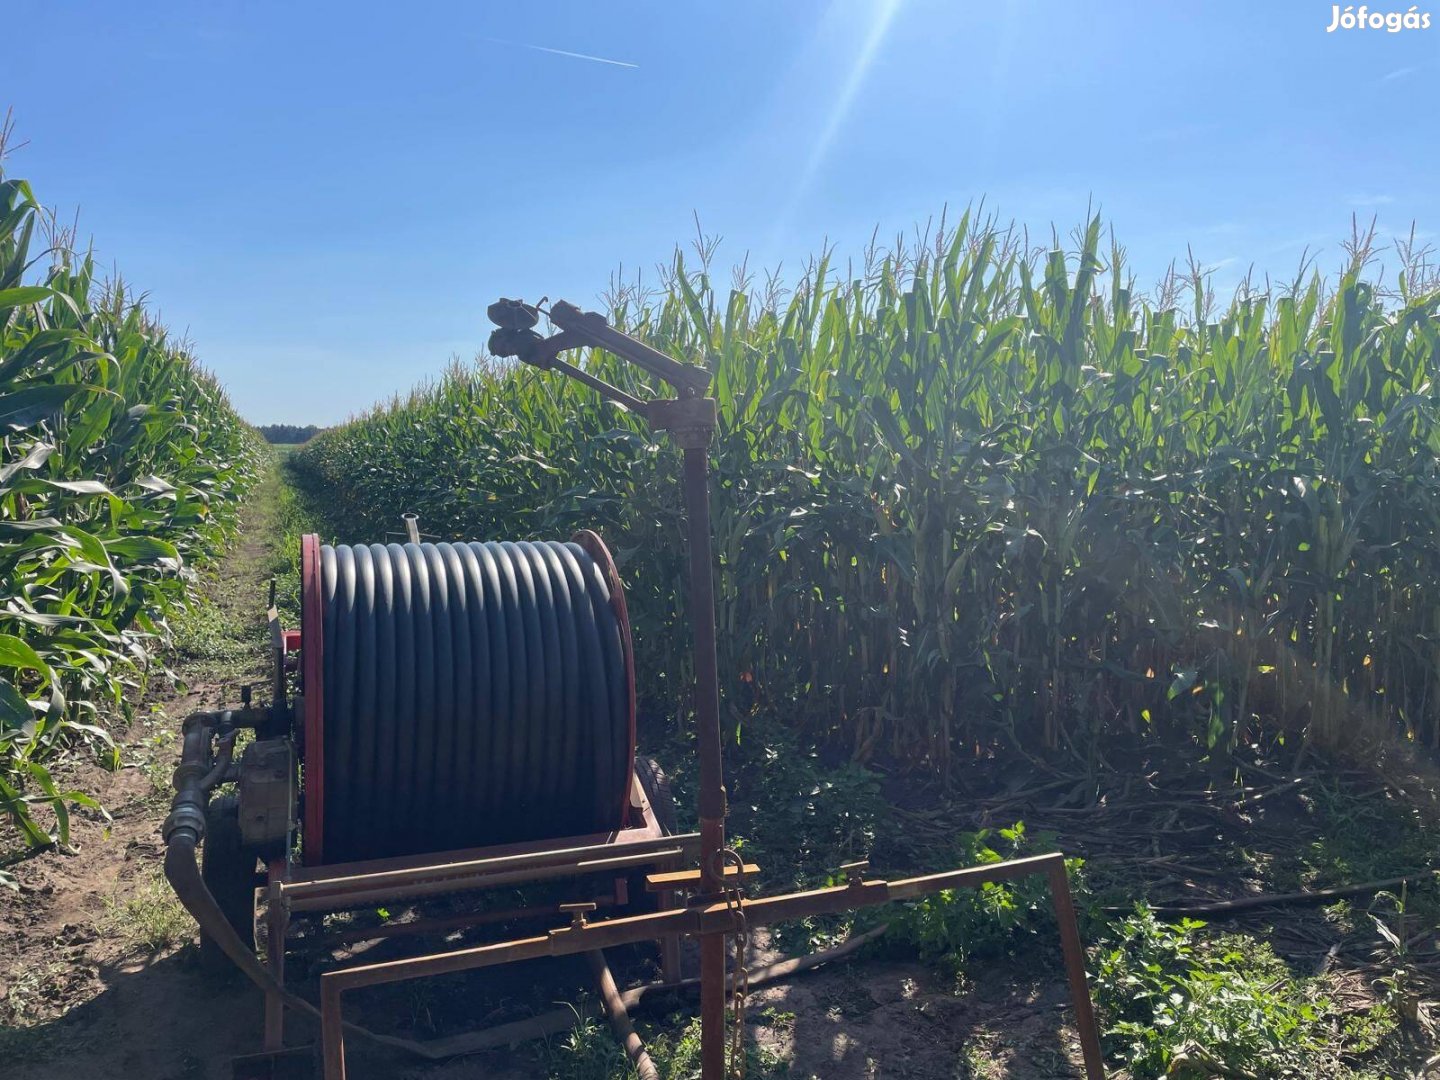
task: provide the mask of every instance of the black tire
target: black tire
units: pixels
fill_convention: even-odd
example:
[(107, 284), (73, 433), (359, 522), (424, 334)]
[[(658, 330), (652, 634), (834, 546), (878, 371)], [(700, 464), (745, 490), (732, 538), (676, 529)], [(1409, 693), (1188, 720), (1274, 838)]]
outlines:
[(680, 832), (675, 803), (668, 780), (660, 766), (653, 758), (637, 755), (635, 763), (636, 775), (664, 834), (676, 835)]
[[(255, 915), (256, 855), (242, 848), (237, 795), (223, 795), (211, 800), (206, 809), (206, 833), (202, 849), (202, 879), (223, 913), (245, 946), (253, 951), (255, 944)], [(202, 931), (200, 938), (200, 961), (206, 969), (214, 971), (233, 969), (233, 963), (210, 937)]]

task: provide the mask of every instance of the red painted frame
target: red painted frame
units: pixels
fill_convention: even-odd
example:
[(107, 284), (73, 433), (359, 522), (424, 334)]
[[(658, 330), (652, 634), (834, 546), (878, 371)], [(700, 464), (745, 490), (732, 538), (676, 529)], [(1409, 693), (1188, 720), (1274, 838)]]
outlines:
[[(604, 574), (610, 594), (610, 602), (620, 629), (626, 681), (628, 720), (628, 773), (633, 775), (637, 749), (636, 711), (637, 707), (635, 666), (630, 622), (622, 583), (613, 556), (598, 534), (590, 530), (580, 530), (571, 539), (593, 558)], [(631, 805), (628, 793), (622, 795), (621, 828), (628, 827)]]
[(303, 731), (304, 735), (303, 771), (304, 825), (302, 860), (305, 865), (314, 866), (323, 864), (324, 745), (323, 730), (323, 608), (321, 593), (320, 542), (318, 534), (304, 534), (301, 544), (301, 652), (304, 699)]

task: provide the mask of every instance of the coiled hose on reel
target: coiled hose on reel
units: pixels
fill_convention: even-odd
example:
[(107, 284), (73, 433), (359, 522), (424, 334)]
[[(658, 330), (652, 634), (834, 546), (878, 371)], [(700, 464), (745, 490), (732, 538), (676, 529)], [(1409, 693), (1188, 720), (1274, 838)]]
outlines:
[(320, 844), (306, 834), (306, 863), (334, 863), (606, 832), (624, 826), (634, 755), (633, 671), (628, 628), (612, 561), (596, 535), (582, 533), (572, 542), (421, 543), (323, 546), (301, 572), (318, 573), (318, 589), (306, 589), (302, 648), (320, 650), (318, 703), (306, 685), (305, 785), (308, 829), (315, 824), (307, 801), (319, 799)]

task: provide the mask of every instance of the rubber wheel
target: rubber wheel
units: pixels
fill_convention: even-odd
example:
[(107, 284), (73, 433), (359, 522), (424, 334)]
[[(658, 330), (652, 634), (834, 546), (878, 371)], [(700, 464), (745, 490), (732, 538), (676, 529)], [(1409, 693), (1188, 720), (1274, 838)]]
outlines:
[(665, 835), (676, 835), (680, 832), (675, 803), (668, 780), (660, 766), (653, 758), (637, 755), (635, 763), (636, 775), (656, 817), (657, 821)]
[[(222, 795), (210, 801), (206, 810), (206, 833), (202, 849), (201, 876), (206, 886), (244, 945), (253, 951), (255, 944), (255, 882), (256, 856), (242, 847), (238, 811), (238, 798), (234, 795)], [(200, 936), (200, 961), (209, 970), (233, 969), (233, 962), (203, 930)]]

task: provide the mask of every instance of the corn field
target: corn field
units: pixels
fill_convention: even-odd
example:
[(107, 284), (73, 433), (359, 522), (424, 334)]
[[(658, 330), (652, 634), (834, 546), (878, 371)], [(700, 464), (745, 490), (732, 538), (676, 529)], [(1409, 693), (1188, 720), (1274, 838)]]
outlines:
[[(233, 412), (223, 391), (118, 282), (99, 283), (92, 256), (74, 251), (68, 237), (41, 208), (28, 184), (0, 173), (0, 823), (8, 819), (24, 846), (40, 846), (67, 837), (69, 803), (94, 804), (83, 792), (61, 790), (45, 764), (61, 749), (86, 742), (103, 755), (114, 755), (105, 724), (124, 709), (123, 691), (143, 675), (156, 647), (168, 638), (168, 620), (186, 600), (193, 560), (215, 550), (233, 524), (236, 499), (253, 476), (259, 446), (253, 433)], [(34, 816), (37, 804), (50, 807), (54, 830)]]
[[(1063, 247), (1031, 249), (1023, 235), (967, 216), (955, 229), (869, 257), (857, 271), (817, 259), (792, 287), (716, 284), (704, 246), (699, 271), (678, 258), (660, 291), (615, 290), (611, 318), (632, 334), (712, 370), (723, 425), (713, 456), (722, 681), (731, 724), (768, 709), (863, 759), (882, 753), (944, 771), (958, 758), (1002, 746), (1074, 755), (1093, 765), (1110, 740), (1189, 739), (1200, 753), (1290, 735), (1294, 746), (1342, 743), (1384, 732), (1440, 746), (1440, 385), (1440, 286), (1423, 253), (1407, 247), (1395, 285), (1381, 289), (1367, 236), (1347, 245), (1348, 264), (1330, 284), (1309, 269), (1287, 284), (1247, 285), (1218, 306), (1201, 271), (1171, 276), (1153, 295), (1139, 295), (1096, 218)], [(412, 509), (426, 531), (448, 538), (553, 537), (597, 527), (615, 549), (626, 579), (644, 693), (659, 708), (682, 709), (687, 670), (677, 453), (637, 421), (562, 378), (483, 359), (318, 437), (293, 461), (340, 539), (378, 540)], [(612, 356), (589, 355), (586, 365), (632, 393), (652, 390)]]

